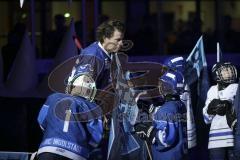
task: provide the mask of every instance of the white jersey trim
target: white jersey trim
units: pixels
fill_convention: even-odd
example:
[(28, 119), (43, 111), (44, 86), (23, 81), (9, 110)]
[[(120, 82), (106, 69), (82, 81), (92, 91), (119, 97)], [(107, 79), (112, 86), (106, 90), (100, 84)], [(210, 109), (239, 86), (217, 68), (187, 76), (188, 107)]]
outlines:
[(47, 146), (40, 148), (38, 151), (38, 155), (42, 153), (48, 152), (60, 155), (66, 157), (70, 159), (77, 160), (87, 160), (87, 159), (81, 156), (67, 150), (62, 148), (51, 146)]

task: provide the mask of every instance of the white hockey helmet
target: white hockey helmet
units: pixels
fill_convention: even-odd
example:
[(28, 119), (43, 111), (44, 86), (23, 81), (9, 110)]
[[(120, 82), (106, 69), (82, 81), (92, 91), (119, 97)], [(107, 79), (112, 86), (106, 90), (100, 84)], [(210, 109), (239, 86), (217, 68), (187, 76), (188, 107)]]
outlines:
[(96, 84), (92, 77), (90, 75), (84, 74), (79, 74), (74, 76), (73, 75), (73, 79), (72, 77), (70, 81), (69, 81), (66, 89), (66, 93), (75, 96), (80, 96), (87, 99), (91, 101), (93, 101), (95, 97), (97, 89), (96, 88)]

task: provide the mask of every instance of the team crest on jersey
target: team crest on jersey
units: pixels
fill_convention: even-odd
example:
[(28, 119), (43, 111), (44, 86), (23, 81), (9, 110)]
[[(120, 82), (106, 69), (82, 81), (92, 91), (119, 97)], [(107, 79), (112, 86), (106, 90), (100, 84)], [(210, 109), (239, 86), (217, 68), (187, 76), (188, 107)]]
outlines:
[(93, 69), (91, 65), (92, 64), (87, 64), (83, 65), (79, 66), (79, 67), (82, 72), (87, 71), (93, 71)]

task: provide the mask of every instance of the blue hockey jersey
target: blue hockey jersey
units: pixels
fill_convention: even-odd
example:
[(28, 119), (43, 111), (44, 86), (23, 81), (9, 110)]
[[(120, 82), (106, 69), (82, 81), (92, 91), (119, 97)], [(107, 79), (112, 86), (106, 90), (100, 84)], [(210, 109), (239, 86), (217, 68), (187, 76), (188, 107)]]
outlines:
[(157, 132), (155, 138), (155, 142), (153, 142), (152, 149), (153, 159), (156, 160), (181, 160), (183, 157), (187, 152), (187, 134), (186, 113), (186, 108), (182, 102), (180, 101), (167, 101), (161, 106), (157, 109), (156, 109), (154, 114), (153, 117), (153, 122), (154, 126), (157, 130)]
[(90, 110), (97, 106), (96, 104), (88, 101), (80, 97), (73, 97), (69, 95), (58, 93), (56, 93), (49, 96), (46, 101), (41, 110), (38, 117), (38, 121), (42, 129), (44, 129), (44, 135), (37, 154), (48, 152), (56, 154), (75, 160), (84, 160), (88, 158), (92, 147), (96, 147), (100, 142), (102, 138), (103, 130), (102, 119), (96, 119), (86, 122), (79, 122), (78, 117), (79, 113), (86, 113)]
[(111, 82), (110, 77), (110, 71), (111, 59), (109, 55), (103, 48), (99, 42), (94, 42), (89, 46), (81, 51), (79, 58), (79, 60), (76, 65), (74, 69), (73, 68), (72, 73), (68, 80), (69, 82), (73, 76), (79, 74), (87, 74), (91, 76), (94, 80), (96, 84), (97, 89), (103, 89)]

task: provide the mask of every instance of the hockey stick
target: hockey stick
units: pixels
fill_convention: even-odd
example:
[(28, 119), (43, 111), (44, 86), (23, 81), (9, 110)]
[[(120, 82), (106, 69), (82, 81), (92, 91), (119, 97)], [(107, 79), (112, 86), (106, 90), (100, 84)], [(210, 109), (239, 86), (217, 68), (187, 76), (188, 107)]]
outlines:
[(150, 160), (152, 160), (152, 158), (150, 150), (148, 145), (145, 139), (144, 142), (146, 146), (147, 150)]

